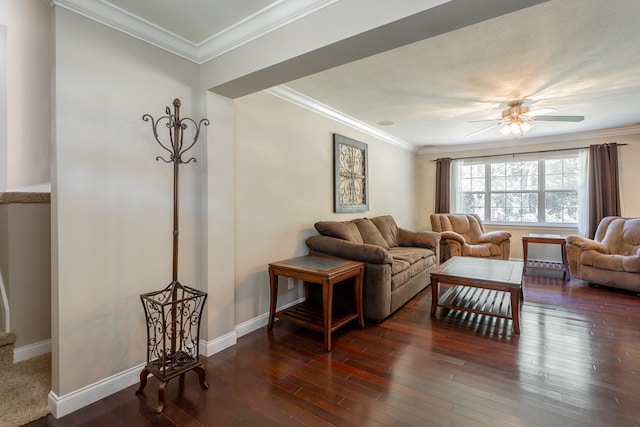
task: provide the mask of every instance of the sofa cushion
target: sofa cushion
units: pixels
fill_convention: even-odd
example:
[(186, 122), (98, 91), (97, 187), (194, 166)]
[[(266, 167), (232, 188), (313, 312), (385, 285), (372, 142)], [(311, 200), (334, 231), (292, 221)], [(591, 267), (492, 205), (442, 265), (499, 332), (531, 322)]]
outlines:
[(640, 273), (640, 257), (634, 255), (630, 256), (626, 256), (615, 254), (606, 255), (595, 251), (586, 251), (582, 253), (581, 260), (582, 264), (588, 266), (603, 270), (636, 273)]
[(622, 232), (622, 243), (621, 254), (629, 256), (638, 254), (638, 250), (640, 247), (640, 219), (636, 218), (630, 218), (625, 221), (624, 226)]
[(394, 259), (392, 266), (391, 287), (392, 291), (401, 286), (411, 278), (411, 273), (410, 264), (403, 260), (398, 259)]
[(358, 227), (351, 221), (340, 222), (336, 221), (321, 221), (314, 225), (319, 234), (341, 239), (360, 244), (364, 243)]
[(365, 218), (363, 219), (359, 219), (353, 220), (359, 231), (361, 236), (364, 243), (379, 246), (387, 249), (390, 247), (385, 240), (380, 232), (371, 221), (370, 219)]
[(390, 248), (399, 246), (399, 240), (398, 236), (399, 230), (395, 221), (393, 217), (388, 215), (371, 218), (371, 220), (377, 229), (378, 229)]
[(435, 255), (434, 251), (430, 249), (413, 247), (396, 247), (394, 248), (390, 248), (389, 252), (392, 258), (405, 260), (411, 264), (416, 262), (421, 259), (426, 259)]
[(432, 227), (435, 232), (454, 231), (461, 235), (467, 243), (476, 244), (479, 240), (481, 235), (484, 233), (484, 229), (477, 215), (473, 214), (433, 214), (431, 217)]
[(471, 245), (465, 244), (462, 247), (462, 256), (483, 257), (487, 258), (494, 256), (499, 256), (501, 253), (500, 247), (490, 243), (483, 243), (479, 244), (475, 244)]

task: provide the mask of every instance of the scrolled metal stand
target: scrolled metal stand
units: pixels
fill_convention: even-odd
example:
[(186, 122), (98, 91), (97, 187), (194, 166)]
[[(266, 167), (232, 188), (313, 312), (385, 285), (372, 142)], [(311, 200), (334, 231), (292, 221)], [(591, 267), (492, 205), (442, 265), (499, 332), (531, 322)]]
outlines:
[[(203, 390), (210, 388), (205, 379), (205, 372), (199, 353), (199, 332), (202, 313), (207, 296), (204, 292), (180, 284), (178, 280), (178, 242), (179, 232), (178, 199), (179, 165), (197, 161), (192, 157), (185, 161), (182, 156), (195, 145), (198, 139), (201, 126), (208, 126), (210, 122), (206, 118), (197, 123), (191, 118), (180, 118), (180, 100), (173, 100), (174, 113), (166, 106), (166, 115), (156, 120), (149, 114), (143, 115), (143, 121), (151, 121), (154, 136), (159, 145), (171, 155), (168, 159), (159, 156), (155, 159), (174, 164), (173, 194), (174, 198), (173, 215), (173, 259), (172, 282), (165, 289), (140, 295), (145, 314), (147, 326), (147, 364), (140, 374), (140, 385), (136, 393), (142, 394), (147, 382), (148, 375), (152, 374), (162, 383), (159, 388), (158, 414), (164, 410), (166, 390), (169, 380), (180, 375), (180, 389), (184, 388), (184, 376), (187, 371), (194, 370), (198, 375), (200, 384)], [(186, 147), (183, 143), (184, 131), (191, 125), (195, 126), (195, 134), (192, 142)], [(162, 143), (158, 135), (158, 128), (162, 123), (169, 131), (169, 146)]]

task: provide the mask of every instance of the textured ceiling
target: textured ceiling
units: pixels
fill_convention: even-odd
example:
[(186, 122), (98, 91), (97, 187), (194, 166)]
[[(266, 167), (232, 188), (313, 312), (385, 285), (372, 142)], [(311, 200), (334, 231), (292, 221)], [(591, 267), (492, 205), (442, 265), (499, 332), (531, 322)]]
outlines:
[[(321, 104), (377, 129), (414, 147), (425, 147), (499, 141), (506, 140), (496, 128), (468, 137), (471, 133), (489, 126), (493, 123), (467, 123), (473, 120), (498, 119), (510, 100), (526, 99), (526, 106), (558, 108), (556, 115), (583, 115), (583, 122), (534, 122), (534, 129), (522, 139), (630, 126), (640, 124), (640, 0), (552, 0), (540, 4), (363, 59), (287, 83), (287, 87)], [(103, 0), (166, 30), (196, 45), (231, 28), (240, 28), (245, 18), (297, 0), (247, 0), (231, 2), (227, 0), (193, 0), (185, 2), (170, 0)]]
[[(342, 66), (288, 83), (287, 86), (333, 108), (416, 146), (459, 144), (505, 139), (496, 127), (471, 137), (465, 136), (493, 123), (467, 123), (472, 120), (498, 119), (509, 101), (527, 99), (527, 105), (556, 107), (558, 115), (585, 115), (585, 120), (579, 123), (535, 122), (531, 137), (633, 125), (640, 121), (640, 0), (554, 0)], [(393, 121), (393, 126), (379, 126), (382, 121)]]

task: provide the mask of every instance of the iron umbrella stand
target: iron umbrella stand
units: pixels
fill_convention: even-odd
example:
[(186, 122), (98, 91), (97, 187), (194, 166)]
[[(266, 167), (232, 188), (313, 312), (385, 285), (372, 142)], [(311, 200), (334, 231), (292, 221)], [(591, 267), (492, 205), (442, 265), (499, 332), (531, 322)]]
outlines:
[[(147, 364), (140, 374), (140, 385), (135, 394), (143, 394), (149, 374), (153, 374), (160, 382), (157, 412), (162, 412), (165, 404), (166, 389), (169, 381), (179, 375), (181, 390), (184, 386), (184, 374), (192, 369), (197, 373), (201, 388), (206, 391), (209, 387), (205, 379), (205, 369), (199, 354), (199, 337), (200, 323), (207, 294), (191, 287), (181, 285), (178, 280), (178, 240), (179, 232), (178, 209), (178, 189), (179, 165), (196, 161), (193, 157), (183, 162), (182, 155), (192, 148), (197, 141), (201, 125), (209, 126), (209, 120), (203, 119), (198, 123), (189, 118), (180, 119), (180, 100), (173, 100), (174, 114), (166, 106), (166, 114), (155, 121), (149, 113), (143, 116), (143, 121), (151, 121), (155, 139), (161, 147), (170, 153), (169, 160), (159, 156), (155, 158), (174, 165), (173, 200), (173, 266), (171, 283), (164, 289), (140, 295), (145, 314), (147, 329)], [(162, 143), (158, 136), (158, 127), (161, 122), (169, 129), (170, 147)], [(190, 145), (183, 147), (183, 132), (191, 124), (195, 129), (195, 136)]]

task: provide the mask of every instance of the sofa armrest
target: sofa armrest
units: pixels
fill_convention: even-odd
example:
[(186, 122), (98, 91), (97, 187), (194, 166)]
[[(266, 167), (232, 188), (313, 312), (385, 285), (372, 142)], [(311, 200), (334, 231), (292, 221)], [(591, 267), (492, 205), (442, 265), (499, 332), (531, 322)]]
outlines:
[(400, 228), (398, 228), (398, 244), (402, 247), (421, 247), (431, 249), (435, 251), (439, 246), (441, 238), (440, 233), (429, 231), (417, 232)]
[(319, 235), (313, 236), (307, 238), (306, 243), (310, 250), (341, 258), (373, 264), (392, 264), (393, 261), (387, 249), (377, 245), (355, 243), (340, 239), (328, 236)]
[(580, 236), (575, 236), (571, 235), (567, 236), (565, 240), (568, 245), (573, 245), (579, 248), (584, 251), (590, 250), (594, 250), (599, 252), (603, 254), (609, 254), (608, 248), (603, 244), (590, 239), (585, 238)]
[(444, 231), (440, 233), (441, 235), (441, 239), (443, 240), (447, 239), (448, 240), (453, 240), (458, 242), (461, 244), (465, 244), (466, 242), (465, 238), (463, 236), (456, 232), (452, 231)]
[(511, 233), (504, 231), (493, 231), (491, 232), (486, 232), (480, 236), (478, 242), (481, 243), (492, 243), (498, 245), (500, 245), (503, 241), (511, 239)]

